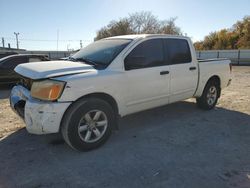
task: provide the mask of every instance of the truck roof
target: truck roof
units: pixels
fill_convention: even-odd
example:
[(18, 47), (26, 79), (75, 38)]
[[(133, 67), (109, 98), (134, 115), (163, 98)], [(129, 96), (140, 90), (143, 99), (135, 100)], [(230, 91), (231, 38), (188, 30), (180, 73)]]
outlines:
[(162, 34), (134, 34), (132, 35), (123, 35), (111, 37), (105, 38), (106, 39), (128, 39), (132, 40), (140, 38), (149, 38), (153, 37), (151, 38), (156, 37), (175, 37), (179, 38), (188, 39), (189, 37), (182, 36), (178, 35)]

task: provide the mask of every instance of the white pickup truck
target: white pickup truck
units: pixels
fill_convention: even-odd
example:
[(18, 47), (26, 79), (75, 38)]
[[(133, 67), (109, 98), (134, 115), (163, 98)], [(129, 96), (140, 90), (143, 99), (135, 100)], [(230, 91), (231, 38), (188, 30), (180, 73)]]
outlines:
[(65, 61), (56, 61), (22, 64), (16, 67), (15, 71), (23, 77), (21, 82), (11, 90), (10, 105), (25, 121), (28, 132), (35, 134), (44, 134), (61, 132), (67, 144), (73, 148), (80, 151), (93, 149), (103, 144), (109, 137), (113, 129), (117, 127), (117, 118), (133, 113), (194, 97), (199, 107), (208, 110), (215, 106), (223, 88), (229, 85), (231, 81), (231, 63), (228, 59), (197, 60), (195, 50), (190, 39), (182, 36), (158, 35), (149, 34), (147, 35), (130, 35), (113, 37), (100, 40), (89, 45)]

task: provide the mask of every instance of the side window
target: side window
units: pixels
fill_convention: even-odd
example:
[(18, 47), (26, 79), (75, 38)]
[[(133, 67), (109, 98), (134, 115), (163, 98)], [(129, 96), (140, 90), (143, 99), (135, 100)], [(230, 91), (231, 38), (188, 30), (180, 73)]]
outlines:
[(164, 65), (163, 45), (163, 41), (160, 39), (152, 39), (144, 42), (135, 47), (125, 59), (124, 64), (125, 62), (125, 70), (137, 69), (142, 68), (146, 68), (151, 67), (160, 66)]
[(29, 57), (29, 62), (39, 62), (43, 60), (39, 57)]
[(13, 69), (18, 65), (23, 63), (27, 63), (28, 61), (27, 57), (13, 57), (9, 59), (4, 62), (4, 67), (8, 68)]
[(168, 58), (168, 63), (171, 64), (176, 64), (189, 63), (192, 61), (190, 49), (187, 40), (181, 39), (164, 39), (165, 51), (166, 55)]

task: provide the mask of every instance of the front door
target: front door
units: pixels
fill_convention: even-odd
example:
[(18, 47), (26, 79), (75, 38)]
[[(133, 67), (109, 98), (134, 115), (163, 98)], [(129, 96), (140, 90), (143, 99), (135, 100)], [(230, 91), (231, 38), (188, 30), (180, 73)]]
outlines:
[(129, 113), (135, 112), (162, 105), (167, 104), (169, 99), (169, 85), (170, 81), (169, 66), (165, 64), (164, 58), (163, 47), (163, 39), (149, 39), (143, 41), (139, 44), (129, 53), (125, 59), (124, 63), (128, 89), (126, 97), (126, 105), (128, 109)]

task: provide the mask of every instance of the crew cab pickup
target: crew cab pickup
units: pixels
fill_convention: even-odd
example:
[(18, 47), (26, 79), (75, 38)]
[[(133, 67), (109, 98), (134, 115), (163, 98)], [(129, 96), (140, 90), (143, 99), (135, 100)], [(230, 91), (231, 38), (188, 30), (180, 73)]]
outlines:
[(195, 50), (190, 39), (182, 36), (160, 35), (146, 34), (144, 35), (129, 35), (106, 38), (92, 43), (64, 61), (54, 61), (38, 63), (21, 64), (14, 69), (22, 78), (21, 82), (12, 89), (10, 99), (11, 108), (25, 120), (27, 131), (34, 134), (44, 134), (61, 132), (67, 144), (73, 148), (81, 151), (93, 149), (103, 144), (109, 137), (113, 129), (117, 128), (118, 117), (122, 117), (137, 112), (191, 98), (195, 98), (199, 107), (206, 110), (212, 109), (216, 104), (222, 89), (231, 83), (231, 65), (230, 60), (224, 59), (197, 60)]

